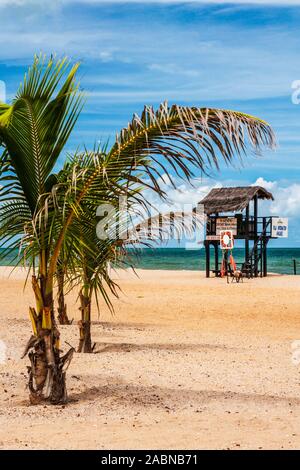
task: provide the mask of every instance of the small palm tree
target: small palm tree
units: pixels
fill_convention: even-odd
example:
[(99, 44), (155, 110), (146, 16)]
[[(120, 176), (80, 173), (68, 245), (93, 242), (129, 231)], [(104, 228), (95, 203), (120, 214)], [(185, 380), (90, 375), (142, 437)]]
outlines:
[(11, 178), (4, 190), (13, 194), (11, 212), (7, 201), (2, 201), (0, 219), (2, 241), (10, 239), (10, 247), (19, 246), (12, 238), (20, 235), (23, 226), (25, 234), (22, 241), (26, 257), (33, 269), (38, 256), (37, 273), (33, 271), (32, 283), (36, 301), (36, 309), (30, 309), (34, 333), (27, 346), (31, 363), (29, 382), (32, 403), (48, 398), (53, 404), (66, 400), (65, 369), (72, 355), (72, 349), (62, 358), (60, 354), (59, 333), (54, 316), (53, 303), (53, 282), (62, 250), (72, 253), (71, 244), (81, 246), (84, 242), (78, 229), (86, 207), (96, 215), (96, 207), (109, 202), (119, 196), (126, 196), (129, 187), (134, 184), (138, 189), (135, 195), (136, 202), (146, 207), (150, 204), (141, 188), (150, 189), (162, 198), (166, 196), (160, 184), (160, 177), (172, 169), (181, 178), (189, 181), (196, 173), (219, 168), (219, 156), (229, 164), (246, 153), (248, 143), (257, 151), (263, 146), (274, 146), (274, 137), (270, 126), (260, 119), (238, 112), (204, 108), (161, 105), (156, 112), (150, 107), (145, 107), (141, 116), (135, 115), (127, 127), (119, 133), (113, 146), (105, 151), (90, 152), (90, 160), (85, 167), (74, 170), (67, 185), (50, 174), (74, 126), (82, 105), (82, 97), (74, 80), (77, 65), (71, 69), (60, 90), (57, 89), (69, 67), (66, 61), (50, 61), (45, 70), (39, 58), (30, 70), (12, 105), (0, 105), (0, 138), (5, 147), (3, 159), (4, 176)]
[[(21, 247), (24, 240), (26, 249), (26, 232), (31, 229), (34, 218), (43, 203), (43, 195), (52, 189), (56, 182), (56, 176), (52, 173), (80, 113), (82, 106), (82, 97), (75, 80), (78, 64), (71, 66), (67, 59), (57, 60), (51, 59), (47, 62), (40, 56), (35, 58), (33, 65), (29, 70), (11, 105), (0, 104), (0, 141), (4, 148), (1, 165), (1, 176), (3, 183), (1, 190), (0, 233), (2, 243), (6, 248), (5, 252)], [(35, 388), (39, 391), (44, 387), (48, 378), (49, 397), (55, 402), (64, 391), (61, 387), (62, 364), (59, 352), (59, 336), (53, 313), (53, 290), (47, 282), (50, 252), (45, 227), (41, 225), (35, 228), (35, 237), (38, 247), (33, 257), (27, 259), (33, 270), (32, 283), (36, 301), (36, 308), (30, 308), (30, 314), (34, 327), (34, 335), (30, 344), (34, 346), (35, 353), (31, 355), (31, 372), (35, 377)], [(31, 398), (38, 401), (38, 394), (31, 393)], [(32, 380), (29, 387), (33, 390)]]
[[(126, 215), (119, 207), (119, 199), (110, 199), (110, 203), (114, 210), (107, 214), (103, 223), (101, 232), (106, 235), (104, 239), (97, 237), (93, 211), (91, 212), (86, 208), (81, 216), (79, 230), (80, 244), (75, 241), (71, 246), (71, 253), (65, 259), (64, 266), (70, 288), (79, 285), (80, 289), (79, 297), (80, 301), (81, 319), (79, 323), (79, 330), (80, 336), (78, 352), (91, 353), (96, 345), (92, 343), (91, 332), (91, 309), (93, 297), (95, 298), (99, 314), (98, 295), (103, 298), (110, 311), (114, 311), (110, 296), (118, 297), (119, 287), (110, 275), (110, 267), (119, 268), (125, 268), (132, 267), (130, 260), (139, 252), (134, 248), (138, 245), (148, 246), (162, 241), (169, 228), (178, 237), (189, 234), (198, 226), (200, 221), (195, 214), (172, 213), (160, 214), (145, 218), (137, 217), (135, 205), (136, 188), (127, 187)], [(74, 236), (74, 224), (70, 232)], [(131, 248), (129, 257), (128, 247)], [(81, 157), (81, 164), (85, 161)]]

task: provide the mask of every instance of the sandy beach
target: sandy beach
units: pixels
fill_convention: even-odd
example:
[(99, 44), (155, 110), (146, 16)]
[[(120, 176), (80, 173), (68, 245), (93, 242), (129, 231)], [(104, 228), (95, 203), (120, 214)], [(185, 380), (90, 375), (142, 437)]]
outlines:
[[(227, 284), (225, 279), (205, 279), (204, 273), (183, 271), (138, 271), (139, 279), (131, 272), (116, 273), (123, 291), (113, 317), (103, 305), (99, 316), (94, 311), (92, 333), (96, 346), (94, 355), (76, 354), (68, 371), (69, 404), (65, 406), (28, 406), (28, 392), (25, 387), (27, 359), (19, 359), (31, 332), (27, 308), (33, 301), (30, 285), (23, 290), (25, 272), (18, 269), (7, 279), (9, 268), (0, 268), (1, 339), (7, 346), (7, 361), (0, 365), (1, 378), (0, 413), (0, 448), (5, 449), (196, 449), (292, 449), (300, 447), (300, 367), (292, 362), (292, 342), (300, 338), (300, 277), (273, 275), (265, 279), (245, 280), (243, 284)], [(69, 316), (74, 318), (74, 325), (61, 327), (62, 349), (67, 350), (66, 340), (76, 347), (78, 339), (76, 292), (68, 297)]]

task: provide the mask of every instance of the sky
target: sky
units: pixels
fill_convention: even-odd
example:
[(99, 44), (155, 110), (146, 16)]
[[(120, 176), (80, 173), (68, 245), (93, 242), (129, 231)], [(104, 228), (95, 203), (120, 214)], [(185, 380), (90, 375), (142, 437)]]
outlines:
[(100, 141), (113, 143), (116, 132), (127, 124), (134, 112), (140, 113), (145, 103), (157, 106), (164, 100), (177, 104), (215, 107), (238, 110), (261, 117), (271, 124), (276, 134), (278, 145), (276, 152), (265, 151), (260, 158), (249, 155), (242, 168), (228, 168), (221, 164), (221, 170), (209, 179), (195, 178), (193, 187), (178, 181), (179, 191), (168, 189), (175, 206), (197, 202), (212, 187), (218, 186), (260, 184), (274, 193), (275, 201), (262, 204), (264, 215), (276, 215), (289, 217), (290, 227), (288, 240), (277, 240), (272, 246), (300, 246), (300, 166), (298, 162), (300, 151), (300, 0), (280, 1), (206, 1), (196, 0), (190, 2), (157, 0), (145, 1), (55, 0), (47, 3), (36, 0), (0, 0), (0, 82), (0, 98), (4, 91), (5, 84), (7, 102), (12, 98), (35, 53), (67, 55), (74, 61), (81, 61), (79, 76), (82, 88), (87, 92), (87, 103), (65, 151), (72, 151), (84, 144), (89, 147)]

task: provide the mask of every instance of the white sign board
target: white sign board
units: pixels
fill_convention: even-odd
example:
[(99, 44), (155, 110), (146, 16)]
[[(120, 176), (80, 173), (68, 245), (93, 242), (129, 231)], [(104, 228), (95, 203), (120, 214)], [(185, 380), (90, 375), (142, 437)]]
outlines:
[(288, 218), (286, 218), (272, 217), (272, 227), (271, 236), (274, 238), (288, 238)]
[(232, 235), (236, 236), (237, 234), (237, 219), (234, 217), (221, 217), (216, 219), (216, 235), (219, 236), (222, 231), (231, 231)]

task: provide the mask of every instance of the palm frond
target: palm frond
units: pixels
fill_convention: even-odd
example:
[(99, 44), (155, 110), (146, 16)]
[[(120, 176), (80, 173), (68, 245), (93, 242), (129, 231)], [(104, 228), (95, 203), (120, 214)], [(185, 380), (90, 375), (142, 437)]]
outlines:
[(125, 245), (138, 244), (152, 244), (150, 242), (159, 243), (173, 239), (179, 240), (185, 237), (190, 237), (194, 234), (196, 230), (203, 228), (204, 222), (204, 218), (202, 214), (199, 214), (195, 211), (186, 212), (182, 211), (175, 212), (171, 211), (170, 212), (158, 213), (150, 217), (144, 218), (127, 229), (128, 230), (121, 235)]
[[(205, 108), (183, 107), (175, 105), (168, 107), (167, 103), (163, 103), (156, 112), (151, 107), (145, 107), (141, 117), (135, 115), (130, 124), (117, 135), (116, 142), (106, 156), (104, 152), (89, 152), (88, 157), (92, 163), (76, 174), (72, 188), (72, 202), (65, 213), (65, 219), (55, 247), (50, 269), (54, 272), (60, 249), (67, 231), (77, 213), (82, 202), (87, 201), (93, 203), (98, 200), (98, 204), (108, 201), (109, 191), (126, 195), (127, 188), (133, 184), (139, 187), (151, 189), (161, 197), (167, 197), (158, 179), (164, 174), (168, 175), (171, 170), (183, 178), (190, 180), (196, 170), (205, 172), (210, 168), (219, 168), (219, 157), (227, 163), (233, 163), (236, 155), (240, 159), (246, 152), (249, 145), (255, 152), (259, 152), (263, 146), (274, 148), (275, 140), (272, 129), (265, 121), (239, 112)], [(148, 202), (140, 196), (139, 201), (147, 206)]]
[[(205, 108), (187, 107), (175, 105), (169, 107), (165, 101), (155, 113), (154, 108), (146, 106), (140, 116), (134, 115), (132, 121), (116, 137), (116, 141), (110, 152), (110, 157), (113, 161), (117, 158), (122, 161), (131, 161), (134, 170), (145, 161), (146, 170), (155, 189), (157, 177), (164, 173), (169, 173), (165, 165), (167, 164), (174, 170), (177, 175), (190, 178), (194, 170), (199, 169), (205, 173), (213, 169), (219, 169), (219, 162), (220, 156), (227, 164), (232, 163), (236, 157), (242, 157), (250, 147), (256, 152), (260, 152), (263, 147), (275, 148), (275, 139), (272, 129), (265, 121), (250, 115), (235, 111)], [(146, 158), (148, 156), (151, 161), (151, 166)]]
[(0, 139), (4, 144), (11, 158), (11, 163), (33, 215), (40, 196), (45, 192), (45, 183), (77, 120), (83, 103), (82, 97), (75, 80), (75, 75), (78, 68), (78, 63), (71, 68), (67, 59), (57, 60), (51, 59), (46, 63), (44, 57), (40, 56), (35, 58), (34, 64), (25, 76), (24, 81), (11, 105), (0, 107)]

